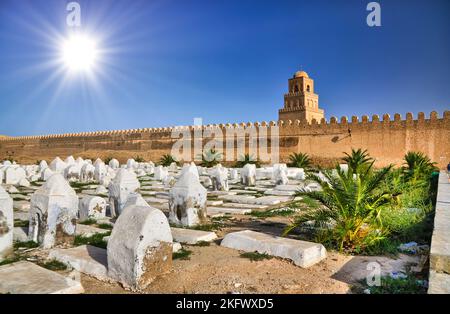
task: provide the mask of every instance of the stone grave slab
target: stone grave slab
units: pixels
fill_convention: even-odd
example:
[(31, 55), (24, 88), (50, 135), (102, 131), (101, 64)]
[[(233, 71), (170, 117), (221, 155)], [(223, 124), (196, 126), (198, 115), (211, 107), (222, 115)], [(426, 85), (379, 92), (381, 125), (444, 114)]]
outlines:
[(14, 263), (5, 265), (0, 267), (0, 293), (23, 294), (74, 294), (83, 293), (84, 291), (81, 283), (39, 266), (33, 263), (24, 261)]
[(242, 214), (240, 215), (251, 213), (252, 209), (235, 207), (208, 207), (207, 212), (208, 216), (215, 217), (221, 216), (227, 214)]
[(221, 242), (221, 246), (222, 246), (247, 252), (258, 252), (260, 253), (292, 260), (297, 266), (304, 268), (311, 266), (326, 258), (326, 250), (323, 245), (316, 243), (279, 237), (249, 230), (244, 230), (227, 234)]
[(94, 235), (95, 234), (100, 234), (109, 232), (110, 230), (99, 228), (90, 225), (78, 224), (76, 226), (76, 235), (79, 235), (85, 237), (89, 237)]
[(223, 200), (207, 200), (207, 206), (216, 206), (221, 205), (223, 204)]
[(171, 230), (173, 238), (174, 241), (182, 243), (191, 244), (195, 244), (199, 242), (204, 241), (208, 242), (213, 240), (217, 238), (217, 235), (213, 232), (197, 230), (188, 229), (180, 228), (176, 228), (172, 227)]
[(91, 276), (101, 280), (108, 281), (110, 280), (107, 274), (107, 251), (104, 249), (89, 245), (83, 245), (77, 247), (66, 249), (62, 249), (56, 248), (51, 250), (48, 257), (50, 259), (55, 259), (80, 272)]

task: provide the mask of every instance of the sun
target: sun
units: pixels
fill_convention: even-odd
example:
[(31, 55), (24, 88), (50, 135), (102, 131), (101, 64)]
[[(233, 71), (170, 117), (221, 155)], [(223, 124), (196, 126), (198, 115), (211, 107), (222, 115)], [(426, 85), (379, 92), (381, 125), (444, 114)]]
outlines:
[(70, 37), (63, 41), (61, 48), (62, 57), (62, 61), (66, 67), (70, 70), (75, 72), (88, 71), (92, 70), (98, 58), (97, 44), (95, 40), (89, 36), (84, 34), (75, 34), (70, 36)]

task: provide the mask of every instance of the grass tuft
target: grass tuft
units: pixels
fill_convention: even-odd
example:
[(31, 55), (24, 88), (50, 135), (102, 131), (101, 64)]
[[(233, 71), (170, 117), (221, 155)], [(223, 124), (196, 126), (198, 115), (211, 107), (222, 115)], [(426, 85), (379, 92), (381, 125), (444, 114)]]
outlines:
[(266, 259), (272, 259), (273, 257), (269, 255), (264, 253), (252, 252), (244, 252), (246, 253), (241, 253), (240, 256), (242, 258), (247, 258), (251, 260), (252, 261), (260, 261)]
[(173, 260), (177, 259), (184, 260), (189, 260), (192, 253), (192, 251), (183, 249), (182, 249), (177, 252), (173, 253), (172, 258)]

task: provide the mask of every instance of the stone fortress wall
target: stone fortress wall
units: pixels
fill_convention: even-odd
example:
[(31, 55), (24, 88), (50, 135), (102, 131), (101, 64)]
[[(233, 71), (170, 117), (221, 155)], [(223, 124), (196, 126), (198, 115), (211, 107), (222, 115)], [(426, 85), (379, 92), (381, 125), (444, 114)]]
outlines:
[[(248, 131), (252, 128), (257, 131), (263, 126), (268, 126), (269, 135), (274, 126), (279, 126), (279, 149), (281, 161), (287, 161), (289, 155), (294, 152), (303, 152), (317, 158), (334, 159), (342, 158), (343, 152), (348, 152), (353, 148), (367, 149), (372, 156), (376, 158), (376, 166), (382, 166), (393, 163), (401, 166), (404, 154), (408, 151), (421, 151), (429, 156), (443, 169), (450, 160), (450, 111), (445, 111), (441, 118), (435, 110), (427, 117), (421, 111), (415, 119), (411, 113), (407, 113), (404, 120), (399, 113), (392, 118), (386, 113), (382, 118), (375, 114), (370, 121), (368, 116), (354, 117), (349, 120), (344, 116), (339, 121), (333, 116), (328, 122), (324, 119), (308, 121), (304, 120), (252, 123), (207, 125), (203, 126), (171, 127), (60, 134), (38, 136), (0, 137), (0, 159), (11, 158), (21, 163), (33, 163), (42, 159), (49, 161), (58, 156), (63, 158), (69, 155), (91, 159), (113, 157), (123, 162), (128, 158), (140, 156), (147, 160), (158, 161), (163, 154), (170, 154), (173, 145), (178, 139), (171, 137), (173, 131), (189, 130), (193, 139), (195, 130), (213, 128), (228, 129), (242, 127)], [(215, 140), (222, 141), (225, 149), (225, 139), (216, 136)], [(213, 140), (214, 136), (204, 138), (203, 143)], [(246, 135), (246, 146), (248, 149), (248, 134)], [(235, 140), (235, 146), (239, 136)]]

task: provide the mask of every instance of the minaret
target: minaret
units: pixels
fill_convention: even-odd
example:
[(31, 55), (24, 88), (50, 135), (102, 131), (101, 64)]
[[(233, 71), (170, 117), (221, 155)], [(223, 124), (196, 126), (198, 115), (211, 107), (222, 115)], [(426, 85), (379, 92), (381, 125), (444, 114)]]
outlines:
[(279, 110), (279, 120), (283, 120), (285, 121), (289, 120), (293, 121), (298, 120), (311, 122), (314, 118), (319, 124), (324, 115), (324, 110), (318, 107), (318, 95), (314, 93), (314, 80), (311, 79), (305, 71), (298, 71), (288, 82), (288, 93), (284, 95), (284, 108)]

